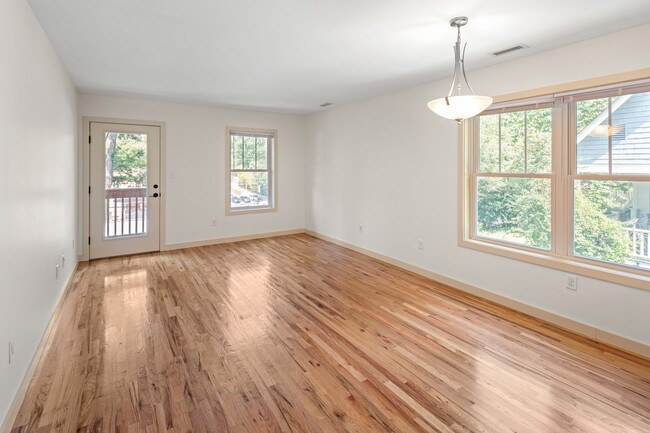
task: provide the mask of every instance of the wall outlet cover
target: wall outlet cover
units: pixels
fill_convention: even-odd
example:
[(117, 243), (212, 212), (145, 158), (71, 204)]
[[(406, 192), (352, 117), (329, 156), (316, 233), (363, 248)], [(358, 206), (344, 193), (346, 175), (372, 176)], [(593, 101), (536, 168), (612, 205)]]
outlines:
[(578, 279), (577, 275), (569, 274), (567, 274), (567, 279), (566, 288), (569, 290), (577, 291), (577, 279)]

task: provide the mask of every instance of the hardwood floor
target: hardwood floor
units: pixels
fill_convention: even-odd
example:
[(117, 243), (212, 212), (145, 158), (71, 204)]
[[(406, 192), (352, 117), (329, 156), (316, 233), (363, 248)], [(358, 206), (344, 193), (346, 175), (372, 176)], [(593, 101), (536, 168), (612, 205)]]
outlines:
[(491, 303), (458, 292), (421, 277), (307, 235), (283, 237), (95, 261), (80, 265), (15, 423), (13, 432), (391, 432), (590, 432), (650, 432), (650, 361), (616, 350)]

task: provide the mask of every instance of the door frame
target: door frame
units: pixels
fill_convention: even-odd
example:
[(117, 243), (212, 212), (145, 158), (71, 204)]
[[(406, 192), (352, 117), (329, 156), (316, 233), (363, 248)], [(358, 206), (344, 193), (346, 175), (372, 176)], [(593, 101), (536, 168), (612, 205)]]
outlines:
[(90, 201), (89, 197), (90, 175), (90, 145), (89, 141), (90, 133), (90, 126), (91, 122), (160, 127), (160, 182), (161, 188), (160, 205), (159, 228), (159, 247), (162, 251), (166, 244), (165, 235), (166, 193), (166, 183), (167, 179), (166, 170), (166, 123), (164, 122), (117, 118), (93, 117), (82, 116), (82, 130), (81, 143), (82, 153), (81, 158), (82, 182), (80, 183), (81, 205), (82, 224), (80, 241), (78, 243), (81, 249), (80, 261), (89, 261), (89, 247), (88, 240), (90, 236)]

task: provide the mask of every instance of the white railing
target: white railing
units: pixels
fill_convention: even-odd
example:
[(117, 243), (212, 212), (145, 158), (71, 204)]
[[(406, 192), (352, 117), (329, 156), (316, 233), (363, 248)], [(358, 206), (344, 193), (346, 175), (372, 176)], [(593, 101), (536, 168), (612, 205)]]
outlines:
[(650, 230), (631, 228), (623, 229), (628, 232), (631, 240), (632, 256), (636, 260), (650, 261)]
[(146, 188), (121, 188), (117, 189), (106, 189), (105, 196), (105, 231), (104, 236), (107, 238), (145, 234), (147, 231), (147, 207)]

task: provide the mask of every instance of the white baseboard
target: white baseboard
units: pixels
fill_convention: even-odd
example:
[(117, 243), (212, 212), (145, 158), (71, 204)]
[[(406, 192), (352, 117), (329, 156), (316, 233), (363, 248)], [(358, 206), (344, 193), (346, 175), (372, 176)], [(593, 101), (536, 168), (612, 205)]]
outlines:
[(80, 262), (78, 259), (69, 276), (67, 281), (56, 302), (54, 310), (43, 335), (39, 343), (28, 368), (15, 395), (12, 403), (4, 419), (0, 424), (0, 433), (10, 433), (26, 394), (45, 347), (52, 331), (57, 318), (60, 312), (63, 301), (70, 288)]
[(318, 233), (311, 230), (304, 230), (307, 234), (349, 249), (425, 277), (470, 294), (493, 302), (542, 320), (602, 343), (645, 357), (650, 359), (650, 346), (566, 317), (512, 299), (465, 283), (451, 278), (410, 264), (329, 236)]

